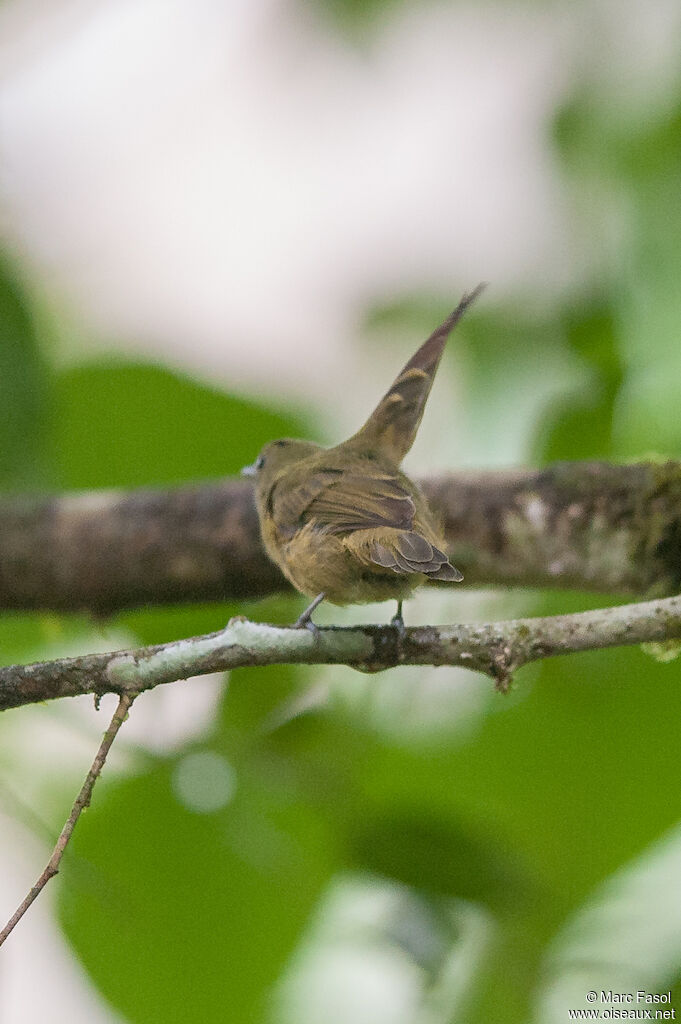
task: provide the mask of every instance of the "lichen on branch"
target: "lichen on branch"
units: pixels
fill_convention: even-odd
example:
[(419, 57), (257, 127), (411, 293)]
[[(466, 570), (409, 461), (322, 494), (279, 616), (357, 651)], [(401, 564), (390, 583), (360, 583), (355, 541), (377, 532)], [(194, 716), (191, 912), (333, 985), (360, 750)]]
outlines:
[(50, 699), (81, 694), (138, 693), (162, 684), (199, 675), (241, 667), (280, 664), (343, 664), (361, 671), (375, 672), (401, 665), (459, 666), (486, 674), (504, 691), (516, 670), (527, 663), (556, 655), (623, 645), (668, 641), (681, 638), (681, 596), (566, 615), (518, 619), (495, 623), (416, 627), (401, 632), (394, 626), (326, 627), (314, 631), (256, 623), (237, 616), (222, 630), (211, 634), (133, 650), (0, 668), (0, 710)]

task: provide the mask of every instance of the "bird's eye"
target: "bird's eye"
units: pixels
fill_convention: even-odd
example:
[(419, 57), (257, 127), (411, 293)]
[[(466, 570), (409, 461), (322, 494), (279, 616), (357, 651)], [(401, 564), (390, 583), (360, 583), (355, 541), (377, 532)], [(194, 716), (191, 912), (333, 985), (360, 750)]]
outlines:
[(257, 472), (263, 467), (265, 463), (265, 459), (263, 455), (259, 455), (255, 463), (255, 468)]

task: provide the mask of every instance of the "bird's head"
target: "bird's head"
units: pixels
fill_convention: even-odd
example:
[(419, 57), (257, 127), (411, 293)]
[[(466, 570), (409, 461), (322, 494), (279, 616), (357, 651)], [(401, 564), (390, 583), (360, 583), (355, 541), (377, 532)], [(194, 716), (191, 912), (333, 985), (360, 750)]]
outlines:
[(241, 469), (241, 475), (253, 479), (258, 491), (262, 493), (267, 491), (278, 476), (295, 464), (321, 450), (321, 446), (311, 442), (293, 439), (280, 439), (269, 442), (263, 447), (254, 463)]

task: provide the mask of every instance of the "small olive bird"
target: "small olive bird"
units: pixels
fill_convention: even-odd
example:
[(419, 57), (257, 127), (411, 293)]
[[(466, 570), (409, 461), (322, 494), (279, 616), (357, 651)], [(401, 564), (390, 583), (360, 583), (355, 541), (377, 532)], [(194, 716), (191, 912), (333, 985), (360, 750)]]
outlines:
[(430, 580), (460, 582), (463, 575), (449, 563), (442, 533), (420, 488), (400, 470), (400, 464), (413, 444), (448, 335), (483, 288), (482, 284), (462, 299), (457, 307), (410, 359), (362, 428), (346, 441), (328, 450), (308, 441), (286, 439), (269, 442), (254, 463), (241, 472), (254, 478), (256, 502), (263, 544), (269, 556), (298, 591), (315, 598), (294, 625), (316, 630), (309, 616), (324, 599), (339, 605), (396, 599), (399, 605), (392, 623), (403, 633), (402, 602), (416, 587)]

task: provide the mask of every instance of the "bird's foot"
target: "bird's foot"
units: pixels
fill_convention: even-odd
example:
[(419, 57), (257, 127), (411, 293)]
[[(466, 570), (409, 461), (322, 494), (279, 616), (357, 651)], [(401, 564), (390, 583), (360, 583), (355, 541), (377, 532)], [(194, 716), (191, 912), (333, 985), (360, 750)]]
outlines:
[(313, 612), (325, 598), (325, 594), (321, 593), (315, 598), (294, 623), (293, 628), (301, 629), (304, 628), (311, 632), (315, 639), (318, 640), (320, 635), (319, 627), (310, 619)]
[(406, 630), (402, 614), (402, 601), (398, 601), (398, 607), (397, 612), (390, 621), (390, 625), (396, 629), (401, 640), (404, 640), (406, 634)]
[(300, 624), (299, 620), (295, 623), (294, 628), (300, 628), (308, 630), (312, 635), (316, 643), (320, 638), (320, 628), (310, 619), (308, 619)]

